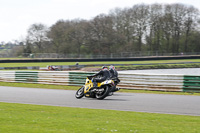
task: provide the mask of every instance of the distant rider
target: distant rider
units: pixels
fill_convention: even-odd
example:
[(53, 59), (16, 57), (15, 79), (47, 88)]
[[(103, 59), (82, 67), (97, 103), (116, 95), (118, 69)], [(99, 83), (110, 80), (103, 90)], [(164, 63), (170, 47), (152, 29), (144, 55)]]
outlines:
[(118, 78), (118, 72), (116, 71), (114, 66), (112, 64), (109, 68), (111, 78)]
[(113, 81), (114, 79), (115, 84), (116, 85), (112, 87), (111, 92), (114, 92), (119, 90), (119, 88), (116, 88), (116, 86), (120, 81), (118, 78), (118, 73), (113, 65), (112, 65), (109, 67), (110, 77)]

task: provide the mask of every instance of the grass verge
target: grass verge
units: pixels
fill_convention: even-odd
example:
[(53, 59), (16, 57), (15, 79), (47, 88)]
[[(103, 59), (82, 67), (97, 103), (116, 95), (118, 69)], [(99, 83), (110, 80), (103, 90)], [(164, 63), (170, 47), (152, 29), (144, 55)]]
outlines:
[[(156, 60), (150, 61), (109, 61), (105, 62), (107, 61), (93, 62), (79, 62), (80, 65), (87, 65), (102, 64), (102, 65), (107, 64), (127, 64), (125, 65), (132, 64), (143, 64), (156, 63), (154, 64), (163, 63), (181, 63), (185, 64), (182, 62), (200, 62), (200, 59), (181, 59), (179, 60), (158, 60), (154, 61)], [(24, 67), (32, 66), (36, 66), (45, 67), (49, 65), (74, 65), (77, 63), (75, 62), (38, 62), (36, 63), (0, 63), (0, 67), (21, 67), (26, 66)]]
[(55, 89), (70, 90), (78, 90), (79, 87), (77, 86), (71, 86), (57, 85), (40, 84), (25, 83), (18, 83), (4, 82), (0, 82), (0, 86), (4, 86), (19, 87), (23, 87), (34, 88), (38, 88), (51, 89)]
[(168, 133), (174, 132), (175, 133), (196, 133), (200, 131), (200, 125), (199, 127), (200, 120), (200, 116), (190, 116), (176, 115), (162, 114), (146, 113), (142, 113), (122, 111), (95, 109), (72, 108), (66, 107), (43, 106), (39, 105), (13, 104), (15, 103), (0, 103), (0, 132), (3, 133), (64, 133), (68, 132), (79, 133), (100, 133), (115, 132), (126, 133), (130, 132), (137, 133), (159, 133), (163, 132)]
[[(4, 82), (0, 82), (0, 86), (4, 86), (19, 87), (37, 88), (51, 89), (55, 89), (70, 90), (77, 90), (81, 87), (79, 86), (69, 86), (55, 85), (51, 85), (39, 84), (23, 83), (16, 83)], [(134, 93), (144, 93), (159, 94), (167, 94), (182, 95), (191, 95), (200, 96), (200, 93), (196, 93), (182, 92), (173, 92), (157, 91), (141, 90), (134, 90), (122, 89), (118, 92)]]

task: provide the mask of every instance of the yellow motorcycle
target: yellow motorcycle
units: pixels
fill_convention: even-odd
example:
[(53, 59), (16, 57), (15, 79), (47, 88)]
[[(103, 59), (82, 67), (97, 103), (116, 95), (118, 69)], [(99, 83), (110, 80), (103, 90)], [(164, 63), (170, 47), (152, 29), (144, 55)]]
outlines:
[(97, 83), (96, 87), (92, 81), (92, 78), (89, 76), (87, 76), (86, 80), (85, 85), (84, 85), (76, 92), (75, 97), (78, 99), (82, 98), (83, 96), (87, 97), (96, 98), (100, 100), (101, 100), (108, 96), (111, 88), (115, 85), (114, 81), (110, 79), (108, 80), (106, 80), (100, 83)]

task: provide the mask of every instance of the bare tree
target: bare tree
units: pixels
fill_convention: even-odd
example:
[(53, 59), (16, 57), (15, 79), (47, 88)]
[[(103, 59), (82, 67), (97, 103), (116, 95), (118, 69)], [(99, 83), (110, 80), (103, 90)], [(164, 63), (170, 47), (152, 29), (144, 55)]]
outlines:
[(90, 24), (92, 29), (91, 30), (91, 39), (93, 43), (90, 45), (94, 45), (93, 48), (94, 48), (94, 52), (107, 54), (111, 52), (111, 48), (113, 44), (113, 36), (114, 32), (113, 27), (113, 22), (110, 16), (107, 16), (103, 14), (101, 14), (93, 19)]
[(142, 44), (144, 37), (144, 35), (147, 30), (149, 15), (149, 5), (141, 4), (139, 5), (134, 5), (131, 10), (132, 10), (133, 26), (137, 27), (136, 28), (137, 45), (137, 50), (140, 51), (142, 50)]
[(121, 8), (116, 8), (116, 9), (111, 11), (110, 14), (113, 20), (113, 29), (117, 30), (115, 31), (117, 38), (117, 42), (115, 43), (119, 44), (118, 51), (123, 51), (132, 52), (136, 50), (135, 47), (135, 40), (137, 35), (136, 34), (136, 26), (134, 24), (134, 18), (135, 20), (133, 13), (132, 14), (132, 9), (128, 8), (120, 9)]
[(74, 52), (78, 54), (78, 57), (80, 57), (81, 53), (81, 49), (86, 43), (86, 32), (89, 32), (87, 31), (88, 27), (87, 29), (88, 25), (88, 22), (86, 20), (82, 20), (76, 19), (71, 22), (72, 24), (69, 35), (69, 37), (71, 41), (71, 43), (75, 49), (74, 48)]
[(47, 36), (48, 27), (43, 24), (39, 23), (37, 24), (32, 24), (28, 30), (28, 33), (27, 38), (31, 44), (33, 44), (37, 46), (39, 52), (43, 52), (43, 47), (42, 45), (44, 41), (48, 41), (49, 40)]
[[(50, 48), (52, 50), (50, 51), (55, 51), (57, 53), (63, 52), (64, 54), (65, 52), (68, 53), (70, 51), (68, 47), (68, 43), (67, 43), (69, 39), (68, 40), (67, 33), (68, 29), (72, 26), (71, 25), (70, 21), (69, 21), (60, 20), (55, 23), (57, 24), (55, 24), (50, 27), (50, 31), (48, 33), (48, 37), (50, 38), (51, 44), (52, 44)], [(67, 46), (67, 50), (66, 48)]]
[(189, 7), (186, 7), (186, 14), (184, 24), (183, 32), (185, 32), (185, 36), (184, 47), (183, 51), (185, 52), (189, 52), (190, 50), (188, 46), (189, 37), (190, 37), (192, 31), (194, 31), (196, 26), (197, 26), (198, 22), (197, 23), (199, 11), (197, 10), (199, 9), (197, 9), (192, 6)]

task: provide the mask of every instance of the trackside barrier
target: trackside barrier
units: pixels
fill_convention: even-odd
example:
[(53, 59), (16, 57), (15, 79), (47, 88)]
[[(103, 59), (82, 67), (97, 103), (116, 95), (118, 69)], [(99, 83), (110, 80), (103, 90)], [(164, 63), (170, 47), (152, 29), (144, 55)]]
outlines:
[(90, 73), (76, 72), (69, 72), (69, 82), (70, 80), (69, 85), (80, 85), (81, 86), (85, 84), (85, 82), (87, 75), (91, 75), (95, 73)]
[(184, 84), (183, 91), (185, 92), (189, 92), (187, 91), (192, 92), (200, 92), (200, 76), (196, 76), (186, 75), (184, 77)]
[(95, 73), (77, 72), (57, 71), (1, 71), (0, 74), (0, 82), (14, 82), (31, 83), (46, 84), (63, 85), (67, 85), (80, 86), (84, 84), (87, 75), (91, 75)]
[(181, 75), (173, 75), (161, 74), (163, 75), (155, 74), (119, 74), (119, 78), (121, 81), (119, 85), (119, 87), (126, 89), (133, 89), (150, 90), (168, 91), (184, 91), (182, 90), (183, 86), (183, 76)]
[(15, 81), (20, 82), (37, 82), (38, 76), (38, 72), (31, 72), (31, 71), (29, 72), (23, 71), (22, 72), (18, 71), (20, 72), (16, 71), (15, 74)]
[[(121, 81), (118, 87), (125, 89), (136, 89), (147, 90), (168, 91), (176, 91), (195, 92), (200, 92), (200, 76), (182, 75), (157, 74), (131, 74), (123, 73), (119, 72), (119, 78)], [(63, 85), (82, 86), (85, 82), (86, 76), (94, 74), (93, 72), (82, 72), (62, 71), (0, 71), (0, 82), (16, 82), (29, 83), (46, 84)]]

